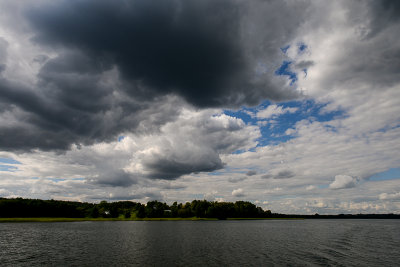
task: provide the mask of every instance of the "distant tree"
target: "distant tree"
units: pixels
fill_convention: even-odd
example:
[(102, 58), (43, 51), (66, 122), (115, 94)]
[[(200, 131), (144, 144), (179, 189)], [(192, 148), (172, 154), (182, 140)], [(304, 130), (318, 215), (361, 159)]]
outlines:
[(146, 214), (144, 205), (140, 205), (137, 211), (136, 215), (138, 218), (142, 218), (146, 217)]
[(91, 210), (90, 215), (90, 217), (94, 218), (98, 218), (99, 216), (99, 211), (97, 207), (98, 206), (94, 206)]
[(131, 218), (131, 212), (128, 208), (126, 211), (125, 209), (124, 216), (126, 218)]
[(165, 203), (162, 203), (158, 201), (149, 201), (147, 204), (145, 209), (146, 217), (151, 218), (160, 218), (164, 217), (164, 210), (169, 210), (169, 206)]
[(170, 205), (171, 213), (171, 217), (178, 217), (178, 205), (176, 201), (175, 201), (171, 207)]

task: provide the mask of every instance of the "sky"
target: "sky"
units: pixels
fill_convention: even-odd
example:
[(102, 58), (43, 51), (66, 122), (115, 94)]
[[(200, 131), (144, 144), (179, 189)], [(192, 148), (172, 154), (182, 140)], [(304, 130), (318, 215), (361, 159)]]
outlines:
[(210, 201), (249, 201), (272, 212), (306, 214), (375, 213), (400, 213), (400, 36), (400, 2), (383, 0), (357, 1), (265, 1), (117, 0), (58, 0), (12, 1), (0, 0), (0, 197), (16, 197), (94, 202), (128, 200), (143, 202), (157, 200), (169, 203), (206, 199)]

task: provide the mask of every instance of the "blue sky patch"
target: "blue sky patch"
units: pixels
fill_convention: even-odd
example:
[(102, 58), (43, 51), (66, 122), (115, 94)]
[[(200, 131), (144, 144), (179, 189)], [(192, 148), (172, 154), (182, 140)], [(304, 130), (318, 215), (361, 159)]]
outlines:
[[(294, 128), (296, 123), (302, 120), (318, 121), (323, 122), (329, 121), (339, 117), (343, 118), (346, 114), (343, 110), (338, 110), (330, 112), (326, 112), (322, 113), (321, 110), (328, 104), (324, 103), (317, 103), (312, 100), (304, 100), (302, 101), (292, 101), (274, 104), (268, 101), (264, 102), (258, 106), (250, 108), (248, 107), (243, 107), (239, 110), (236, 111), (228, 110), (223, 111), (226, 115), (242, 119), (246, 124), (253, 125), (259, 125), (261, 134), (262, 136), (257, 140), (258, 146), (273, 145), (288, 141), (289, 140), (295, 138), (295, 135), (290, 135), (286, 134), (286, 130)], [(297, 108), (297, 111), (292, 113), (288, 112), (277, 116), (265, 119), (261, 118), (257, 118), (257, 112), (267, 109), (269, 105), (275, 105), (280, 106), (284, 109), (289, 108)], [(336, 129), (332, 126), (327, 125), (326, 127), (331, 131), (336, 131)], [(247, 151), (239, 150), (234, 152), (234, 154), (239, 154)]]
[(286, 45), (286, 46), (280, 48), (283, 53), (286, 54), (288, 50), (290, 47), (290, 45)]
[(9, 165), (0, 165), (0, 171), (13, 172), (17, 171), (19, 169), (15, 166)]
[(392, 168), (388, 170), (377, 174), (375, 174), (368, 178), (368, 180), (373, 181), (378, 181), (389, 180), (400, 179), (400, 168)]
[(304, 43), (300, 42), (302, 43), (298, 43), (298, 50), (299, 54), (303, 52), (307, 49), (308, 46)]
[(289, 78), (291, 81), (290, 85), (293, 85), (297, 80), (298, 79), (296, 73), (291, 71), (290, 68), (291, 63), (292, 65), (292, 61), (283, 61), (282, 65), (275, 71), (275, 74), (279, 76), (289, 76)]
[(47, 178), (47, 180), (50, 180), (56, 182), (64, 181), (67, 179), (61, 178)]
[(11, 158), (0, 158), (0, 163), (11, 164), (20, 164), (22, 163)]

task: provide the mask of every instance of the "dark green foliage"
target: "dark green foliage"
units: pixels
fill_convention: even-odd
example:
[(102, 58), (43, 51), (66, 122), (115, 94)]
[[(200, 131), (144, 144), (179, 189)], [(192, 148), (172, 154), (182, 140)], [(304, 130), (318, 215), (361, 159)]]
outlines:
[(89, 216), (95, 205), (95, 204), (75, 202), (65, 201), (48, 200), (28, 199), (17, 198), (15, 199), (0, 199), (0, 217), (59, 217), (80, 218)]
[(157, 201), (149, 201), (146, 206), (145, 209), (145, 217), (152, 218), (160, 218), (165, 217), (164, 214), (165, 212), (163, 211), (171, 209), (170, 208), (166, 203), (162, 203)]
[(0, 217), (7, 218), (26, 217), (24, 218), (48, 217), (83, 218), (87, 217), (92, 218), (104, 217), (105, 218), (136, 218), (186, 218), (190, 217), (207, 218), (217, 218), (221, 219), (232, 218), (261, 218), (271, 216), (271, 212), (263, 210), (250, 202), (242, 201), (238, 201), (234, 203), (228, 202), (211, 202), (204, 200), (195, 200), (183, 204), (175, 202), (170, 206), (168, 204), (157, 201), (150, 201), (145, 205), (139, 203), (128, 201), (110, 202), (102, 201), (98, 204), (75, 202), (66, 201), (48, 200), (26, 199), (18, 198), (12, 199), (0, 198)]

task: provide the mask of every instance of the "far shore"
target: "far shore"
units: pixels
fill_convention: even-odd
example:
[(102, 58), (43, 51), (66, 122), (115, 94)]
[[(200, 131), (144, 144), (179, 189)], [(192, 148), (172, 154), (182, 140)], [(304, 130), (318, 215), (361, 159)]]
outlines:
[[(195, 217), (185, 218), (45, 218), (39, 217), (37, 218), (0, 218), (0, 223), (36, 222), (71, 222), (94, 221), (217, 221), (220, 219), (214, 218), (199, 218)], [(228, 218), (225, 220), (302, 220), (305, 218)]]

